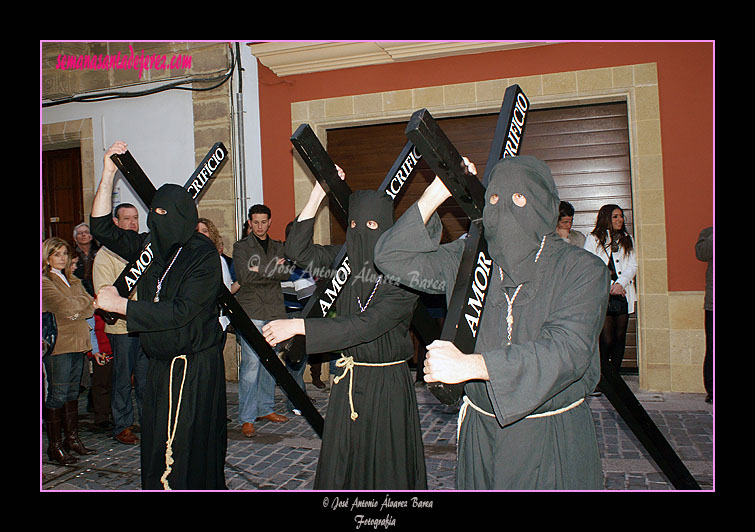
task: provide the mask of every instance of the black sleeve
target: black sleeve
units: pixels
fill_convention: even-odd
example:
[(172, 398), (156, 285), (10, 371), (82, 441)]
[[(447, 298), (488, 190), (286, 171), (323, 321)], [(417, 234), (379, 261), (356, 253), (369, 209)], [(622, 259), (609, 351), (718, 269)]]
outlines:
[(353, 346), (369, 342), (386, 333), (402, 322), (411, 320), (416, 304), (417, 296), (399, 287), (386, 284), (378, 288), (378, 292), (383, 291), (365, 311), (357, 314), (341, 315), (330, 318), (311, 318), (305, 320), (305, 328), (306, 348), (308, 353), (319, 353), (347, 349)]
[(284, 247), (284, 253), (286, 257), (295, 262), (297, 266), (314, 274), (312, 269), (327, 269), (331, 267), (342, 246), (336, 245), (319, 245), (313, 243), (314, 218), (302, 221), (295, 220), (286, 239)]
[(101, 217), (91, 217), (90, 222), (90, 229), (93, 237), (105, 246), (128, 262), (134, 261), (142, 250), (148, 233), (140, 234), (134, 231), (128, 231), (120, 228), (113, 223), (112, 218), (109, 214)]

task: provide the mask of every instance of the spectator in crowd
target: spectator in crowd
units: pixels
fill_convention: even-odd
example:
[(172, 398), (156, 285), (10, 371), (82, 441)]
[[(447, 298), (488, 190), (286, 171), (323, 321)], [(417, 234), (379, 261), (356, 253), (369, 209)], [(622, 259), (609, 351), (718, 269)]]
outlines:
[(572, 229), (573, 219), (575, 211), (573, 206), (571, 203), (561, 200), (559, 206), (559, 216), (556, 229), (559, 236), (569, 243), (581, 248), (584, 247), (585, 237), (581, 232)]
[(87, 448), (80, 439), (78, 421), (78, 393), (86, 353), (92, 349), (89, 327), (86, 320), (93, 315), (92, 298), (85, 290), (82, 283), (71, 271), (72, 250), (69, 244), (60, 238), (52, 237), (42, 243), (42, 311), (53, 312), (57, 323), (58, 337), (51, 355), (43, 358), (48, 382), (45, 410), (46, 429), (48, 440), (47, 454), (49, 459), (63, 465), (75, 463), (78, 459), (70, 453), (75, 452), (81, 455), (91, 455), (97, 452)]

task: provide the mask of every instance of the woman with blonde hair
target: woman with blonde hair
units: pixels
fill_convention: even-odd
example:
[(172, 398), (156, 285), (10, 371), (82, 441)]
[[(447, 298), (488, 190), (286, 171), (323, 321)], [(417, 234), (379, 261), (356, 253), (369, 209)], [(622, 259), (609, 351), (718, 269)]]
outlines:
[(81, 455), (95, 455), (96, 451), (86, 448), (80, 439), (78, 425), (78, 391), (83, 368), (85, 353), (91, 350), (90, 329), (86, 320), (93, 316), (92, 298), (86, 291), (82, 283), (71, 271), (72, 251), (68, 243), (56, 236), (43, 241), (42, 252), (42, 312), (53, 312), (57, 323), (58, 335), (52, 354), (43, 358), (48, 383), (45, 407), (46, 430), (49, 443), (47, 451), (49, 459), (63, 465), (75, 463), (78, 459), (68, 452), (74, 451)]

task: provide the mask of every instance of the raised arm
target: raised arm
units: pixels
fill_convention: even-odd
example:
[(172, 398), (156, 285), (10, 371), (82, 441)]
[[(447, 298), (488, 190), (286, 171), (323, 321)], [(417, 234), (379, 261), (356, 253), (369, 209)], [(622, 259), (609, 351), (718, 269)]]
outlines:
[[(320, 205), (326, 194), (319, 181), (316, 181), (307, 203), (298, 217), (296, 221), (304, 221), (315, 217)], [(345, 180), (346, 173), (337, 165), (336, 166), (337, 171), (341, 180)]]
[(91, 217), (99, 217), (111, 214), (112, 210), (112, 197), (113, 183), (117, 168), (111, 157), (114, 154), (122, 154), (126, 152), (128, 148), (127, 144), (122, 141), (117, 141), (105, 152), (104, 159), (104, 166), (101, 180), (95, 195), (92, 207)]
[(440, 178), (436, 176), (429, 186), (425, 190), (417, 203), (423, 223), (427, 224), (431, 217), (444, 201), (450, 197), (450, 193)]
[[(314, 219), (321, 203), (327, 194), (317, 181), (305, 206), (292, 225), (284, 246), (284, 254), (301, 268), (309, 270), (313, 268), (329, 268), (332, 264), (338, 253), (340, 246), (322, 246), (313, 244), (313, 237)], [(345, 179), (345, 172), (336, 165), (339, 177), (343, 180)]]
[[(442, 230), (440, 219), (435, 213), (442, 203), (452, 196), (440, 178), (436, 176), (417, 202), (408, 209), (394, 225), (379, 238), (375, 251), (375, 264), (384, 273), (390, 276), (392, 280), (410, 288), (428, 293), (444, 293), (450, 298), (464, 246), (463, 241), (459, 240), (442, 246), (439, 244)], [(476, 174), (476, 166), (464, 156), (463, 161), (471, 173)]]

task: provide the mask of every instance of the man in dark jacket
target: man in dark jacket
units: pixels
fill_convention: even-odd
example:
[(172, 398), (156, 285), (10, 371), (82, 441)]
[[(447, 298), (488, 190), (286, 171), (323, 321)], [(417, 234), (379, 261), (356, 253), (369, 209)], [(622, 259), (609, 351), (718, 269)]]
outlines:
[[(251, 207), (248, 214), (250, 231), (244, 238), (234, 244), (233, 251), (233, 261), (240, 289), (235, 295), (239, 303), (256, 326), (260, 329), (271, 320), (285, 318), (286, 314), (281, 282), (288, 279), (290, 272), (284, 263), (283, 243), (268, 237), (271, 221), (271, 211), (267, 206), (258, 204)], [(241, 348), (241, 359), (239, 369), (239, 420), (244, 436), (251, 437), (255, 432), (253, 423), (264, 419), (273, 422), (285, 422), (288, 418), (273, 411), (275, 382), (273, 377), (261, 364), (258, 356), (253, 349), (243, 338), (239, 337)]]

